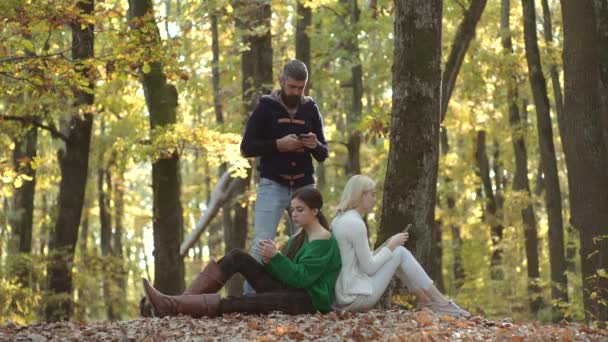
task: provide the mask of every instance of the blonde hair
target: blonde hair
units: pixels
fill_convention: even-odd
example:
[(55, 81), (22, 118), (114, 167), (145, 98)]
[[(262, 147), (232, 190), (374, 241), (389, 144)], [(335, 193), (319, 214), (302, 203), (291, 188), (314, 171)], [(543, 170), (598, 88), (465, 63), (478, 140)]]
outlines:
[(369, 177), (362, 175), (353, 175), (348, 181), (345, 186), (339, 203), (336, 208), (336, 212), (339, 214), (351, 209), (357, 208), (360, 204), (364, 192), (374, 190), (376, 183)]

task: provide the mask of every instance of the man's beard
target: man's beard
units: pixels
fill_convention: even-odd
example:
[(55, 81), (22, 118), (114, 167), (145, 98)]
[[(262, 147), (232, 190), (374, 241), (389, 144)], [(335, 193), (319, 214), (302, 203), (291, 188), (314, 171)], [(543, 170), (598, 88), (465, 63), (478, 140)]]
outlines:
[(300, 96), (298, 95), (286, 95), (282, 90), (281, 94), (281, 98), (285, 105), (289, 108), (294, 108), (298, 106), (300, 102)]

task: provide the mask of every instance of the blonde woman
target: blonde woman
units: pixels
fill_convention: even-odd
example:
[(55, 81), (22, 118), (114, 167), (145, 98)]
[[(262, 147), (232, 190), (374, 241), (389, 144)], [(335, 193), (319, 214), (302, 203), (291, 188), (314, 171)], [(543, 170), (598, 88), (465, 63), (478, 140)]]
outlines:
[(403, 245), (409, 236), (407, 232), (397, 234), (391, 237), (386, 243), (373, 253), (370, 249), (367, 234), (367, 229), (362, 217), (373, 209), (375, 202), (375, 182), (368, 177), (361, 175), (355, 175), (346, 183), (337, 211), (337, 216), (331, 224), (332, 231), (338, 242), (342, 263), (342, 268), (335, 287), (336, 295), (334, 307), (339, 310), (356, 311), (368, 310), (376, 304), (386, 289), (393, 275), (397, 275), (417, 298), (417, 309), (427, 307), (439, 314), (461, 317), (469, 317), (470, 313), (462, 309), (451, 300), (446, 299), (438, 290), (424, 270), (411, 253)]

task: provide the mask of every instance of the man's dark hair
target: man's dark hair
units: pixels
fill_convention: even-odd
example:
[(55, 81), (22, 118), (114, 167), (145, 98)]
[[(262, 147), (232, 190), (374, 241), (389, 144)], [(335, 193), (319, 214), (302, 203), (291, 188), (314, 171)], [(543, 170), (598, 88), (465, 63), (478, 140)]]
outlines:
[(307, 81), (308, 77), (308, 71), (306, 66), (301, 60), (293, 59), (285, 64), (281, 73), (281, 79), (285, 80), (290, 79), (296, 81)]

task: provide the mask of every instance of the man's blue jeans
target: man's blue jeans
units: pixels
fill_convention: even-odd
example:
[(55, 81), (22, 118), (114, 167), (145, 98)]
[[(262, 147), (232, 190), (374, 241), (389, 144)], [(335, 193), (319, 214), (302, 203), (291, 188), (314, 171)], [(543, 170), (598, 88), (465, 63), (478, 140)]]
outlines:
[[(254, 237), (252, 243), (251, 255), (259, 262), (262, 263), (262, 259), (258, 247), (258, 242), (265, 239), (274, 240), (276, 236), (278, 226), (285, 209), (289, 209), (291, 196), (297, 189), (284, 186), (272, 180), (261, 177), (257, 189), (257, 193), (255, 205)], [(290, 213), (286, 232), (290, 237), (295, 233), (295, 229)], [(244, 287), (244, 294), (255, 293), (249, 283), (245, 282)], [(312, 184), (303, 187), (315, 187)]]

